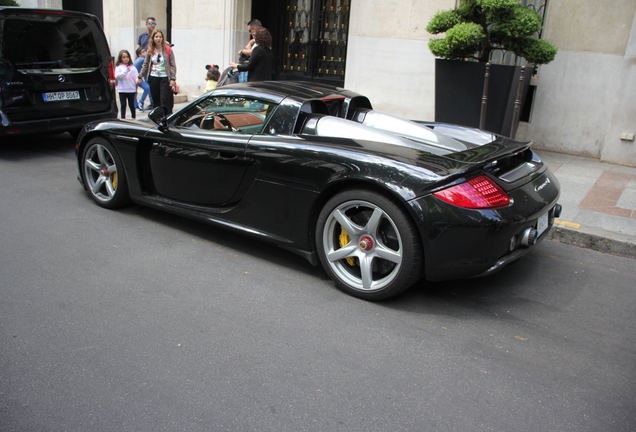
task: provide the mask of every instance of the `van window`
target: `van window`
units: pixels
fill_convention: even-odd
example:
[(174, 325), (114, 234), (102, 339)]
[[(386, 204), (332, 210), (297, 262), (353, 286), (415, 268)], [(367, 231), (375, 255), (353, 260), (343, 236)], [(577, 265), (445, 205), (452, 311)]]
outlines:
[(104, 60), (99, 53), (108, 52), (107, 47), (98, 46), (106, 41), (96, 41), (94, 34), (101, 34), (101, 29), (96, 21), (76, 17), (34, 14), (8, 18), (4, 22), (2, 51), (4, 60), (17, 69), (42, 69), (97, 68)]

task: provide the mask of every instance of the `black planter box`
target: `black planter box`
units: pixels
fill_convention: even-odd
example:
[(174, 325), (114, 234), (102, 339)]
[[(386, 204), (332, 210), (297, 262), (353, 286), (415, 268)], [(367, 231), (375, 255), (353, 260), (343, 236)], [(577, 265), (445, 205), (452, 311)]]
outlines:
[[(486, 63), (471, 62), (454, 60), (436, 59), (436, 72), (435, 117), (436, 121), (478, 128), (480, 123)], [(511, 133), (516, 98), (521, 75), (521, 66), (490, 64), (490, 73), (485, 124), (483, 129), (509, 137)], [(521, 101), (519, 109), (523, 107), (534, 68), (528, 65), (525, 70)]]

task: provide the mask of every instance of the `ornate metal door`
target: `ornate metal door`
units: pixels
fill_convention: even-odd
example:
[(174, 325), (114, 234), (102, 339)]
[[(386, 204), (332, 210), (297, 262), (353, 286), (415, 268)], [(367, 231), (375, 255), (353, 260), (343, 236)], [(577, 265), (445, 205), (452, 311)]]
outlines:
[(283, 54), (281, 60), (279, 77), (283, 79), (295, 79), (320, 81), (343, 85), (346, 62), (347, 40), (349, 26), (350, 0), (286, 0), (286, 13)]

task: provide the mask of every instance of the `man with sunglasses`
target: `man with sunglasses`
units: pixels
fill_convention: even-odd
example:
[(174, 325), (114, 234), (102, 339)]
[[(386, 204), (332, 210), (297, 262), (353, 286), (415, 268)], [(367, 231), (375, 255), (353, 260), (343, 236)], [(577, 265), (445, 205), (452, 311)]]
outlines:
[(137, 47), (141, 47), (147, 51), (148, 45), (149, 40), (152, 33), (156, 28), (156, 21), (154, 17), (148, 17), (146, 20), (146, 25), (147, 31), (138, 36), (138, 43)]

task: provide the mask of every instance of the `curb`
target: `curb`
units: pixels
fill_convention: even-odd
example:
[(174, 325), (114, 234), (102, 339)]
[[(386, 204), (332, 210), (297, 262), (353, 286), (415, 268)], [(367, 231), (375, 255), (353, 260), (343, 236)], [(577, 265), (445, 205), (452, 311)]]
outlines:
[(557, 220), (550, 230), (546, 239), (570, 245), (628, 258), (636, 259), (636, 236), (627, 235), (592, 227), (579, 226), (578, 228), (572, 228)]

